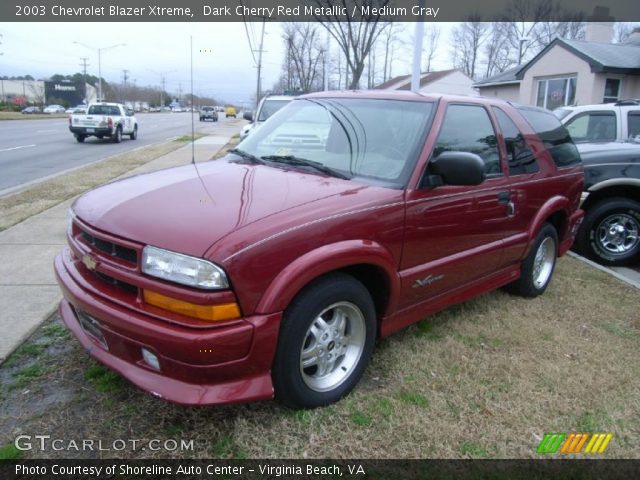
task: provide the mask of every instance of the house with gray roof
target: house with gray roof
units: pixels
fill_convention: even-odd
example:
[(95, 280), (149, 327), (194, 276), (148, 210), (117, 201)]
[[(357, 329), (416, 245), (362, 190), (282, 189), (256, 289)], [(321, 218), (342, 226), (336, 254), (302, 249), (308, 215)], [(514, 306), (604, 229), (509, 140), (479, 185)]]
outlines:
[(622, 44), (607, 43), (612, 37), (613, 29), (602, 23), (587, 23), (586, 40), (571, 40), (556, 38), (530, 61), (494, 76), (473, 84), (483, 96), (493, 96), (525, 104), (535, 105), (551, 109), (567, 105), (582, 105), (614, 102), (624, 99), (640, 99), (640, 29), (635, 29), (628, 40)]
[[(473, 87), (473, 80), (461, 71), (456, 69), (436, 71), (425, 72), (420, 75), (419, 91), (423, 93), (443, 93), (448, 94), (471, 95), (478, 96), (477, 92)], [(412, 75), (400, 75), (392, 78), (374, 87), (374, 89), (401, 90), (410, 90)]]

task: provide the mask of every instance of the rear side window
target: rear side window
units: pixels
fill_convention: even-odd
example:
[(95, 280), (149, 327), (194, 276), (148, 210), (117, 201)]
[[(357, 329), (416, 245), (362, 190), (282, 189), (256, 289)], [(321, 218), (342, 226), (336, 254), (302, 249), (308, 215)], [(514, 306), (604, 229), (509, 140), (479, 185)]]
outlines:
[(433, 152), (434, 158), (447, 151), (457, 151), (468, 152), (476, 154), (484, 161), (486, 174), (492, 176), (501, 175), (500, 161), (495, 132), (487, 112), (482, 106), (472, 105), (449, 105)]
[(554, 115), (550, 112), (535, 108), (523, 106), (519, 106), (518, 109), (525, 119), (535, 131), (542, 141), (545, 147), (549, 152), (557, 167), (561, 168), (575, 165), (581, 163), (579, 153), (566, 129)]
[(568, 121), (565, 125), (571, 136), (575, 142), (598, 142), (615, 141), (616, 137), (616, 117), (613, 111), (599, 111), (595, 112), (586, 112), (578, 115)]
[(628, 131), (629, 137), (634, 138), (640, 137), (640, 110), (634, 111), (628, 111)]
[(493, 109), (505, 142), (509, 169), (509, 175), (515, 175), (539, 172), (539, 167), (535, 158), (525, 141), (524, 137), (515, 124), (501, 109), (493, 107)]

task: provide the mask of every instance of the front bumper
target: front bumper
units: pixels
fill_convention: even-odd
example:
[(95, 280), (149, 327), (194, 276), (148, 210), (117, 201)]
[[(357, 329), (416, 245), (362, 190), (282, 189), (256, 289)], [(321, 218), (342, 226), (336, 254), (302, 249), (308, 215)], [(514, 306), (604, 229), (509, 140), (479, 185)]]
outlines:
[[(91, 356), (144, 390), (172, 402), (189, 405), (223, 404), (268, 399), (274, 397), (270, 371), (277, 342), (277, 335), (282, 313), (252, 316), (211, 328), (194, 328), (163, 322), (95, 294), (94, 289), (81, 275), (69, 249), (65, 248), (56, 258), (54, 264), (56, 276), (64, 296), (59, 308), (63, 321)], [(99, 338), (80, 324), (80, 315), (96, 321), (103, 338)], [(152, 353), (159, 359), (160, 371), (156, 370), (146, 363), (142, 354), (143, 348)]]

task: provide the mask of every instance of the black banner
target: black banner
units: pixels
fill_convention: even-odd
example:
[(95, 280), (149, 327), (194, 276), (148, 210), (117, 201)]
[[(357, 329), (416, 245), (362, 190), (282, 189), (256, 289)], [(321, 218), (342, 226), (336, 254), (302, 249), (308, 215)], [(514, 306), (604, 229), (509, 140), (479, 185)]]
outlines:
[(212, 479), (312, 479), (341, 478), (352, 479), (436, 480), (445, 479), (539, 480), (560, 479), (632, 479), (640, 477), (640, 460), (406, 460), (194, 460), (143, 460), (106, 459), (102, 460), (50, 460), (0, 461), (0, 476), (1, 480), (28, 479), (51, 480), (57, 479), (82, 480), (88, 479), (103, 480), (165, 480), (170, 479), (189, 480)]
[(417, 21), (434, 22), (467, 21), (472, 14), (475, 21), (560, 21), (564, 20), (609, 21), (640, 21), (640, 3), (636, 0), (484, 0), (480, 2), (469, 0), (296, 0), (214, 0), (129, 0), (120, 4), (104, 0), (15, 0), (0, 2), (0, 21), (33, 22), (202, 22), (282, 21), (316, 21), (322, 18), (333, 21), (365, 21), (370, 20), (408, 22)]

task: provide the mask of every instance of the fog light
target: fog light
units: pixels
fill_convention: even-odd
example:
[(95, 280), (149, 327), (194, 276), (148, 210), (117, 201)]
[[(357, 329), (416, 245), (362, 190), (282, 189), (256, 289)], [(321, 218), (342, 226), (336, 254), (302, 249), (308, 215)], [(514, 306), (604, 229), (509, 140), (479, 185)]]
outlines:
[(160, 366), (158, 357), (154, 354), (148, 350), (144, 348), (141, 349), (144, 361), (152, 368), (156, 370), (160, 370)]

